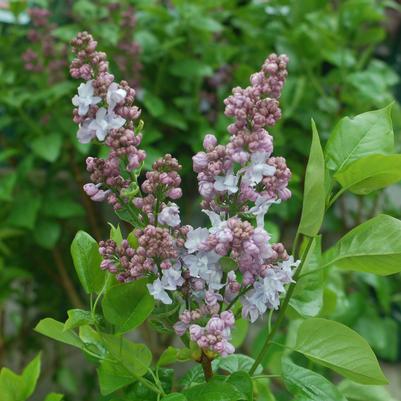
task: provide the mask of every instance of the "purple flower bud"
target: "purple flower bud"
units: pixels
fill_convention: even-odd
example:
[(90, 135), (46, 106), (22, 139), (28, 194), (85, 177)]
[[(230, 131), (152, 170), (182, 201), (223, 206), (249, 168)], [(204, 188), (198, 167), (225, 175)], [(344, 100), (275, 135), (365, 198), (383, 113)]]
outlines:
[(196, 341), (198, 341), (201, 337), (203, 334), (203, 329), (198, 325), (194, 324), (190, 326), (189, 331), (191, 340)]
[(95, 195), (99, 192), (99, 190), (98, 186), (92, 183), (88, 183), (84, 185), (83, 188), (86, 194), (90, 197), (94, 196)]
[(204, 139), (203, 144), (203, 148), (204, 146), (205, 150), (210, 151), (214, 149), (217, 144), (217, 140), (216, 137), (212, 134), (207, 134)]

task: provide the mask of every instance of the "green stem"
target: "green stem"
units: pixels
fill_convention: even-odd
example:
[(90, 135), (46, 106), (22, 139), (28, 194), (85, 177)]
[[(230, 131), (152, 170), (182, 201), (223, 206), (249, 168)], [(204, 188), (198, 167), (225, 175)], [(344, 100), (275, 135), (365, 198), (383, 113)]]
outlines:
[(251, 376), (264, 358), (277, 331), (284, 319), (287, 308), (288, 308), (289, 302), (293, 294), (296, 284), (298, 278), (304, 265), (310, 251), (313, 241), (313, 237), (307, 237), (307, 244), (302, 256), (302, 259), (300, 264), (294, 275), (294, 282), (290, 284), (276, 321), (273, 326), (266, 339), (262, 349), (256, 359), (249, 372)]
[(225, 309), (225, 310), (229, 310), (236, 302), (238, 299), (252, 288), (252, 286), (248, 286), (239, 293), (229, 304)]
[(326, 209), (326, 210), (330, 208), (335, 202), (346, 190), (346, 188), (342, 188), (331, 198)]

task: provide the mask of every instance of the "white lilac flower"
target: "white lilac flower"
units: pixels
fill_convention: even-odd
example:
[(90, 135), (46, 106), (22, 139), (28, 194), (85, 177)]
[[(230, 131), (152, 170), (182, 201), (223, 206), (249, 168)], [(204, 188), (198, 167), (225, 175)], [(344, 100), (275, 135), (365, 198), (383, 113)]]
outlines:
[(175, 227), (179, 225), (181, 221), (179, 207), (174, 203), (170, 203), (167, 207), (163, 208), (158, 217), (158, 221), (160, 224), (167, 225), (173, 227)]
[(268, 158), (268, 153), (264, 152), (254, 152), (251, 156), (250, 164), (245, 168), (240, 171), (245, 173), (243, 177), (243, 182), (251, 186), (253, 186), (261, 182), (264, 176), (273, 176), (276, 170), (275, 167), (267, 164), (266, 161)]
[(96, 131), (88, 128), (92, 120), (87, 120), (80, 124), (77, 134), (77, 138), (80, 143), (84, 144), (89, 143), (92, 139), (96, 137)]
[(192, 254), (184, 257), (183, 260), (186, 266), (187, 266), (191, 277), (198, 278), (202, 277), (200, 276), (201, 272), (207, 271), (208, 269), (208, 259), (206, 255), (198, 254), (194, 255)]
[(183, 258), (185, 265), (189, 268), (190, 276), (196, 278), (200, 278), (205, 281), (209, 289), (219, 290), (224, 286), (221, 282), (222, 278), (222, 274), (221, 270), (217, 264), (218, 260), (221, 259), (219, 255), (212, 251), (210, 252), (201, 252), (194, 255), (188, 255)]
[(156, 300), (160, 300), (162, 303), (166, 304), (170, 304), (173, 302), (164, 288), (162, 283), (160, 279), (158, 278), (151, 284), (147, 284), (147, 287), (149, 291), (150, 295), (152, 295)]
[(256, 216), (257, 226), (260, 227), (264, 227), (264, 218), (267, 212), (271, 205), (275, 203), (279, 203), (281, 201), (276, 201), (273, 199), (266, 198), (262, 196), (258, 196), (258, 197), (255, 202), (255, 206), (250, 209), (249, 212)]
[(186, 249), (187, 247), (188, 253), (193, 253), (199, 250), (200, 245), (205, 241), (208, 239), (209, 233), (207, 229), (205, 228), (198, 228), (188, 232), (187, 237), (185, 244)]
[(115, 106), (119, 103), (125, 99), (127, 93), (124, 89), (120, 88), (118, 84), (114, 82), (112, 83), (111, 83), (108, 89), (106, 99), (107, 97), (107, 102), (109, 107), (109, 111), (110, 111), (114, 110)]
[(123, 118), (113, 113), (108, 113), (105, 108), (100, 108), (97, 112), (94, 120), (92, 120), (88, 127), (90, 130), (94, 130), (96, 133), (96, 137), (101, 141), (103, 141), (107, 135), (108, 131), (111, 129), (116, 129), (121, 128), (124, 124), (126, 120)]
[(232, 240), (232, 234), (231, 230), (227, 227), (227, 221), (222, 219), (218, 214), (212, 211), (207, 210), (203, 209), (202, 212), (204, 212), (210, 219), (212, 225), (213, 226), (209, 228), (209, 233), (216, 235), (216, 238), (221, 242), (228, 242)]
[[(280, 302), (280, 294), (284, 293), (285, 289), (284, 285), (290, 283), (292, 280), (292, 274), (289, 278), (287, 274), (282, 275), (283, 271), (281, 268), (270, 268), (267, 272), (265, 277), (255, 282), (254, 287), (250, 292), (241, 298), (243, 309), (242, 313), (244, 318), (249, 316), (251, 322), (254, 322), (258, 317), (266, 312), (267, 308), (272, 309), (278, 309)], [(286, 269), (291, 265), (286, 265)]]
[(86, 115), (91, 105), (95, 105), (101, 101), (101, 98), (98, 96), (94, 96), (93, 79), (85, 83), (81, 83), (78, 88), (78, 95), (76, 95), (72, 98), (72, 102), (74, 106), (78, 107), (78, 115), (82, 116)]
[(184, 280), (181, 274), (181, 270), (180, 269), (175, 267), (171, 267), (171, 268), (163, 270), (163, 275), (161, 281), (162, 286), (166, 290), (174, 291), (175, 290), (184, 283)]
[(294, 257), (292, 255), (285, 261), (283, 261), (278, 264), (278, 268), (280, 269), (277, 273), (280, 277), (282, 281), (286, 284), (290, 283), (295, 281), (292, 278), (296, 268), (300, 265), (300, 260), (294, 261)]
[(227, 191), (229, 194), (233, 194), (237, 192), (238, 190), (238, 182), (239, 178), (238, 176), (234, 174), (232, 170), (229, 170), (226, 174), (225, 176), (216, 176), (214, 186), (215, 190), (220, 191), (218, 192), (223, 192)]

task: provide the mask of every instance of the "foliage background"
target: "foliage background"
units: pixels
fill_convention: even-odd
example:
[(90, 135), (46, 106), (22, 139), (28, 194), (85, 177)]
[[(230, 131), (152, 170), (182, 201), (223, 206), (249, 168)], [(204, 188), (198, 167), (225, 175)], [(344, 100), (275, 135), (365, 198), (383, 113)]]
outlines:
[[(138, 98), (146, 125), (144, 131), (144, 146), (149, 155), (148, 165), (162, 153), (169, 152), (177, 156), (184, 167), (185, 202), (181, 206), (187, 221), (200, 222), (195, 181), (191, 168), (191, 155), (199, 149), (204, 133), (213, 132), (222, 139), (227, 135), (223, 101), (233, 86), (246, 84), (249, 75), (258, 68), (269, 52), (285, 52), (290, 56), (289, 77), (281, 102), (284, 117), (273, 132), (277, 154), (285, 155), (293, 173), (291, 185), (294, 198), (284, 206), (273, 210), (268, 228), (285, 242), (292, 238), (301, 207), (301, 191), (310, 139), (310, 118), (314, 118), (322, 138), (327, 138), (330, 131), (341, 117), (383, 107), (394, 100), (393, 117), (398, 149), (401, 120), (397, 98), (401, 99), (400, 9), (396, 2), (367, 0), (324, 1), (320, 0), (246, 1), (223, 0), (163, 1), (120, 1), (118, 7), (105, 0), (87, 1), (42, 0), (34, 2), (14, 1), (10, 3), (14, 16), (3, 12), (0, 32), (0, 364), (20, 370), (38, 349), (45, 348), (47, 377), (40, 386), (65, 393), (68, 400), (97, 400), (96, 378), (90, 365), (63, 347), (47, 344), (45, 340), (31, 330), (42, 316), (51, 316), (63, 320), (67, 309), (82, 303), (68, 248), (77, 229), (85, 229), (98, 239), (108, 235), (106, 221), (114, 221), (109, 209), (90, 202), (80, 189), (87, 178), (83, 163), (87, 154), (96, 151), (75, 141), (75, 127), (71, 120), (71, 100), (77, 84), (69, 79), (66, 64), (55, 73), (48, 68), (51, 59), (66, 60), (71, 56), (64, 49), (78, 30), (88, 30), (97, 38), (100, 48), (111, 56), (113, 73), (119, 78), (137, 80)], [(350, 326), (364, 336), (384, 363), (400, 364), (401, 295), (399, 275), (388, 278), (353, 273), (332, 276), (323, 293), (323, 313)], [(350, 195), (344, 196), (324, 229), (335, 239), (347, 230), (383, 210), (396, 217), (400, 217), (400, 186), (363, 198)], [(27, 7), (43, 7), (51, 11), (51, 23), (44, 34), (51, 38), (55, 50), (51, 58), (46, 57), (40, 44), (31, 42), (26, 38), (31, 27), (27, 17)], [(119, 58), (124, 51), (119, 45), (125, 41), (138, 43), (141, 50), (137, 57), (142, 68), (123, 69)], [(22, 55), (30, 48), (37, 52), (45, 67), (36, 73), (25, 70)], [(242, 349), (254, 355), (263, 340), (263, 328), (250, 334)], [(124, 25), (124, 12), (135, 15), (136, 22), (132, 31)], [(149, 337), (152, 348), (156, 350), (159, 339)], [(264, 361), (274, 368), (274, 353), (272, 360)], [(77, 365), (84, 371), (77, 374)]]

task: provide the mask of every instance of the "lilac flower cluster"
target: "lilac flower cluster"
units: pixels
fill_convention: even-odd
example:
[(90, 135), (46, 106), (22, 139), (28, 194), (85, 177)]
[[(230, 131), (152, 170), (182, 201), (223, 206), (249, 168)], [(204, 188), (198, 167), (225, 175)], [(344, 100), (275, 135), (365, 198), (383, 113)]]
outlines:
[(81, 126), (77, 136), (81, 141), (104, 140), (110, 151), (108, 159), (88, 158), (87, 163), (92, 182), (84, 188), (93, 201), (106, 200), (116, 208), (128, 212), (135, 224), (134, 236), (136, 241), (123, 240), (121, 245), (112, 240), (100, 241), (99, 251), (103, 259), (100, 267), (116, 275), (117, 281), (126, 282), (147, 277), (149, 293), (157, 300), (165, 304), (180, 303), (180, 312), (174, 328), (178, 336), (188, 333), (191, 340), (203, 350), (222, 355), (233, 353), (235, 349), (230, 342), (231, 330), (236, 323), (233, 307), (253, 322), (268, 309), (277, 309), (286, 284), (292, 281), (293, 268), (299, 264), (289, 256), (282, 244), (272, 244), (264, 226), (264, 217), (271, 205), (288, 199), (291, 194), (287, 186), (291, 174), (282, 158), (272, 157), (273, 142), (266, 129), (280, 117), (278, 100), (286, 75), (287, 57), (272, 55), (265, 61), (262, 71), (251, 76), (251, 86), (245, 89), (235, 88), (232, 95), (226, 101), (226, 115), (235, 117), (235, 122), (229, 128), (231, 139), (227, 145), (219, 145), (214, 135), (206, 135), (204, 142), (205, 151), (194, 156), (194, 170), (198, 173), (199, 191), (203, 198), (203, 211), (212, 222), (209, 228), (182, 225), (178, 204), (171, 202), (182, 197), (180, 171), (181, 167), (176, 159), (168, 154), (154, 163), (141, 185), (138, 184), (139, 168), (146, 154), (139, 148), (141, 136), (134, 124), (140, 112), (133, 104), (135, 93), (126, 82), (116, 83), (109, 72), (105, 54), (97, 51), (93, 38), (86, 33), (80, 33), (72, 44), (77, 57), (71, 64), (71, 75), (85, 80), (73, 100), (75, 106), (74, 119)]
[(121, 10), (121, 3), (113, 3), (109, 6), (112, 11), (119, 11), (121, 16), (120, 27), (120, 37), (116, 47), (120, 50), (114, 59), (117, 64), (120, 71), (123, 76), (130, 77), (128, 82), (131, 87), (138, 88), (141, 68), (142, 70), (142, 65), (139, 60), (139, 56), (141, 52), (141, 49), (139, 44), (133, 40), (137, 22), (134, 9), (132, 6), (128, 6), (125, 10)]
[(48, 10), (36, 7), (32, 7), (28, 11), (32, 24), (32, 28), (28, 31), (27, 36), (28, 41), (33, 45), (22, 54), (22, 59), (24, 63), (24, 67), (27, 71), (39, 73), (47, 72), (49, 83), (57, 82), (65, 78), (67, 63), (67, 47), (63, 44), (57, 42), (52, 33), (57, 26), (50, 21), (51, 14)]
[(140, 114), (138, 107), (133, 105), (135, 98), (135, 91), (124, 80), (119, 83), (114, 82), (114, 77), (109, 71), (108, 62), (105, 53), (96, 50), (97, 44), (87, 32), (82, 32), (72, 41), (73, 51), (77, 56), (71, 63), (70, 72), (72, 77), (86, 81), (78, 86), (78, 94), (73, 97), (72, 102), (76, 107), (73, 112), (74, 120), (79, 126), (77, 136), (80, 143), (88, 143), (95, 138), (104, 142), (110, 149), (107, 159), (88, 157), (86, 163), (92, 182), (84, 186), (86, 193), (95, 201), (107, 200), (116, 210), (121, 208), (130, 192), (131, 178), (124, 175), (120, 170), (121, 163), (126, 172), (133, 174), (141, 165), (146, 155), (144, 151), (138, 148), (142, 138), (141, 133), (136, 133), (135, 121), (139, 118)]

